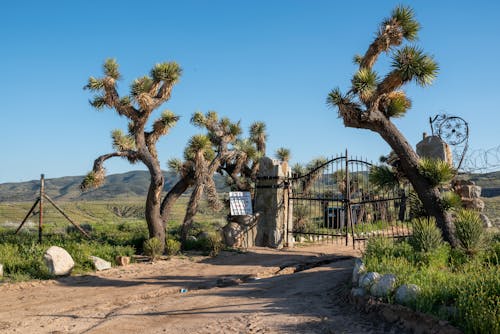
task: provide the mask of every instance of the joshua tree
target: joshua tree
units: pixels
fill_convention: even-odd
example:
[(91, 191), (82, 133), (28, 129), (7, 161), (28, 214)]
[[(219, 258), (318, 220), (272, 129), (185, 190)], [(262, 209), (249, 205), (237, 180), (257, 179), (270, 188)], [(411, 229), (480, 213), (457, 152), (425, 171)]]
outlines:
[(260, 158), (265, 155), (267, 135), (265, 131), (265, 124), (262, 122), (254, 122), (250, 127), (250, 137), (247, 139), (238, 139), (233, 146), (234, 154), (221, 165), (219, 171), (223, 174), (227, 174), (228, 178), (228, 183), (236, 189), (240, 191), (252, 191), (254, 182), (255, 182), (259, 168)]
[(189, 144), (185, 154), (185, 158), (194, 162), (195, 176), (195, 185), (188, 204), (182, 227), (181, 239), (185, 241), (191, 228), (194, 216), (197, 212), (200, 199), (204, 192), (211, 208), (217, 211), (221, 209), (222, 205), (218, 198), (216, 187), (213, 177), (223, 162), (230, 158), (235, 153), (227, 146), (233, 143), (241, 132), (239, 123), (232, 123), (227, 117), (220, 120), (215, 112), (209, 112), (205, 115), (198, 113), (193, 114), (191, 121), (194, 125), (208, 129), (208, 135), (204, 136), (194, 136)]
[(288, 162), (289, 161), (291, 157), (291, 153), (289, 149), (282, 147), (281, 147), (277, 149), (275, 153), (276, 158), (284, 162)]
[(156, 148), (156, 144), (160, 137), (166, 135), (169, 129), (175, 125), (179, 117), (169, 111), (164, 111), (159, 118), (154, 121), (150, 130), (146, 130), (147, 124), (153, 112), (170, 98), (172, 89), (179, 79), (182, 71), (178, 64), (174, 62), (168, 62), (157, 64), (151, 69), (150, 74), (134, 80), (131, 86), (129, 95), (120, 97), (117, 91), (117, 81), (121, 78), (116, 61), (108, 58), (103, 65), (104, 76), (100, 78), (90, 77), (85, 88), (97, 93), (89, 103), (98, 110), (106, 107), (113, 109), (121, 116), (125, 116), (129, 120), (128, 134), (124, 134), (120, 129), (112, 132), (114, 152), (102, 155), (95, 160), (92, 171), (86, 176), (81, 185), (82, 190), (98, 187), (103, 184), (105, 175), (104, 163), (108, 158), (121, 157), (132, 163), (141, 162), (148, 168), (151, 177), (146, 202), (145, 215), (150, 237), (156, 237), (161, 241), (163, 250), (165, 239), (165, 228), (160, 215), (161, 194), (164, 184), (164, 178), (160, 165)]
[[(390, 17), (383, 21), (375, 38), (368, 48), (364, 55), (355, 56), (354, 61), (360, 67), (351, 80), (352, 86), (346, 94), (342, 94), (339, 88), (333, 89), (329, 94), (327, 100), (328, 104), (336, 107), (346, 127), (366, 129), (376, 132), (387, 142), (399, 158), (401, 170), (412, 185), (415, 191), (422, 202), (428, 214), (435, 217), (438, 226), (442, 231), (444, 239), (454, 246), (456, 242), (452, 232), (452, 221), (451, 216), (441, 204), (440, 190), (421, 171), (419, 157), (399, 130), (394, 124), (391, 119), (395, 117), (402, 117), (411, 106), (411, 102), (401, 89), (404, 85), (413, 81), (421, 86), (430, 85), (438, 73), (438, 66), (434, 59), (415, 46), (402, 45), (404, 40), (415, 41), (420, 25), (415, 19), (413, 10), (407, 7), (399, 6), (394, 9)], [(379, 56), (383, 53), (392, 53), (392, 70), (382, 78), (379, 78), (373, 67)]]
[(170, 169), (177, 172), (181, 176), (179, 180), (166, 195), (161, 206), (162, 219), (166, 222), (173, 204), (179, 197), (183, 193), (190, 187), (194, 187), (190, 197), (182, 227), (181, 238), (185, 242), (192, 225), (193, 219), (197, 212), (200, 199), (204, 193), (210, 205), (213, 209), (217, 210), (221, 208), (221, 204), (218, 198), (216, 187), (213, 178), (213, 176), (222, 163), (234, 156), (235, 150), (228, 147), (235, 142), (237, 137), (241, 132), (239, 123), (233, 123), (227, 118), (219, 119), (217, 112), (209, 111), (205, 115), (199, 112), (195, 113), (191, 119), (191, 123), (199, 127), (207, 130), (207, 135), (196, 135), (191, 138), (184, 152), (184, 162), (177, 159), (173, 159), (169, 161), (169, 165)]

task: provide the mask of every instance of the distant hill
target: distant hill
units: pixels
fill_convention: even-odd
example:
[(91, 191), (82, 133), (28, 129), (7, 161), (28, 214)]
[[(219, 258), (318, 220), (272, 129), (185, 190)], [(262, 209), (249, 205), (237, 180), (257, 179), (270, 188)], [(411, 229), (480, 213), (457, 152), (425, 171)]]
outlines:
[[(108, 175), (103, 186), (97, 189), (82, 193), (79, 188), (84, 176), (69, 176), (45, 180), (46, 193), (53, 199), (59, 201), (92, 200), (110, 200), (119, 198), (142, 197), (146, 196), (149, 185), (149, 172), (145, 171), (133, 171), (128, 173)], [(38, 197), (39, 187), (39, 180), (14, 183), (6, 183), (0, 184), (0, 202), (19, 202), (32, 201)], [(165, 191), (171, 188), (178, 178), (175, 174), (168, 172), (164, 172), (165, 178)], [(217, 187), (221, 192), (228, 191), (221, 176), (217, 174), (215, 177)]]
[(491, 197), (500, 196), (500, 171), (493, 172), (480, 174), (470, 174), (470, 180), (474, 181), (477, 185), (482, 187), (482, 197)]
[[(134, 171), (125, 173), (106, 176), (105, 184), (100, 188), (83, 193), (78, 188), (84, 176), (69, 176), (45, 180), (46, 192), (53, 199), (59, 201), (94, 200), (109, 200), (136, 197), (142, 197), (146, 196), (149, 183), (149, 173), (146, 171)], [(29, 202), (38, 197), (39, 187), (39, 180), (14, 183), (6, 183), (0, 184), (0, 202)], [(482, 174), (471, 174), (469, 178), (483, 188), (481, 196), (488, 197), (500, 196), (500, 171)], [(177, 180), (177, 176), (169, 172), (164, 172), (166, 182), (163, 190), (168, 191)], [(230, 189), (225, 185), (224, 179), (216, 173), (215, 180), (217, 187), (220, 192), (226, 192)]]

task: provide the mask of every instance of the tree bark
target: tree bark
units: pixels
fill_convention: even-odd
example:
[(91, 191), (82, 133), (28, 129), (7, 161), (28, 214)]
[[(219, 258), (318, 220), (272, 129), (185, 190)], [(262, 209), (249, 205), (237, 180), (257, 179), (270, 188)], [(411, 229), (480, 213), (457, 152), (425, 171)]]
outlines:
[(419, 157), (395, 125), (378, 111), (372, 111), (370, 112), (376, 115), (369, 121), (364, 122), (358, 119), (358, 122), (352, 120), (355, 118), (349, 118), (349, 123), (344, 119), (346, 126), (368, 129), (378, 133), (391, 147), (399, 157), (401, 164), (401, 169), (412, 185), (419, 198), (422, 202), (427, 214), (435, 217), (437, 225), (441, 230), (445, 241), (449, 242), (452, 247), (456, 247), (457, 242), (453, 232), (453, 223), (451, 215), (445, 210), (441, 204), (440, 192), (438, 188), (431, 186), (429, 181), (418, 171)]
[(160, 168), (155, 166), (155, 168), (150, 169), (151, 178), (146, 201), (145, 217), (147, 222), (149, 234), (149, 238), (156, 237), (160, 240), (163, 250), (165, 243), (165, 227), (162, 218), (160, 214), (161, 202), (160, 198), (164, 183), (164, 177), (162, 172)]
[(202, 196), (204, 188), (204, 183), (198, 183), (195, 187), (190, 197), (186, 211), (186, 212), (182, 226), (181, 235), (181, 240), (183, 244), (186, 241), (193, 224), (193, 219), (197, 212), (200, 200)]
[(188, 188), (194, 185), (194, 173), (190, 173), (187, 175), (182, 177), (169, 191), (165, 196), (161, 204), (160, 212), (165, 229), (173, 206), (182, 194), (186, 192)]

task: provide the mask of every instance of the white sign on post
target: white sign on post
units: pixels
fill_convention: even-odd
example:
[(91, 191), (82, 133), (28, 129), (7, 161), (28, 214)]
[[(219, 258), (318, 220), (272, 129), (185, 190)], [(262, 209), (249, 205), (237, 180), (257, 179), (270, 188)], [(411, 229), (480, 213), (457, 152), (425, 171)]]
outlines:
[(251, 197), (249, 192), (229, 192), (230, 208), (230, 212), (232, 216), (245, 215), (251, 215), (253, 214)]

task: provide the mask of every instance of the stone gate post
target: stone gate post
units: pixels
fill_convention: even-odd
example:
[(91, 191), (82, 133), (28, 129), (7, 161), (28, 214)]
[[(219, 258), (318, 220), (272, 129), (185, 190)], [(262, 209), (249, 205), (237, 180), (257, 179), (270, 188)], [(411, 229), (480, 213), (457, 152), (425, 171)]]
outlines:
[(267, 157), (263, 157), (260, 161), (259, 172), (256, 183), (254, 212), (260, 212), (260, 216), (257, 227), (256, 246), (277, 248), (281, 248), (286, 245), (291, 246), (289, 242), (285, 240), (287, 236), (287, 230), (291, 231), (290, 222), (287, 223), (289, 211), (288, 204), (288, 186), (286, 182), (289, 172), (289, 168), (287, 163), (271, 159)]

